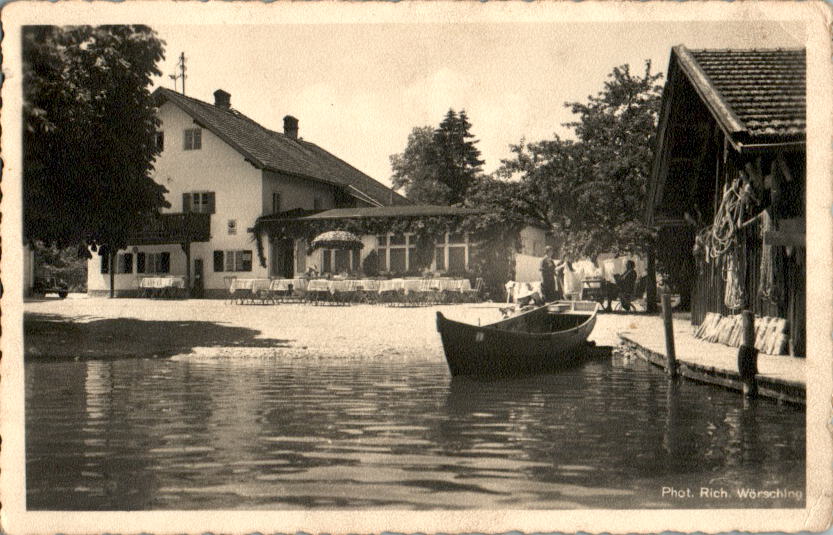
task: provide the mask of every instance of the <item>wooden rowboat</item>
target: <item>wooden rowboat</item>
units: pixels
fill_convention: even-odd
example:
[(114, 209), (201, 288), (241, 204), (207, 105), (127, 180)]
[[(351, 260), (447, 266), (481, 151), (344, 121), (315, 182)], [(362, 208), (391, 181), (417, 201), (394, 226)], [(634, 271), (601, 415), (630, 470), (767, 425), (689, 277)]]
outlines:
[(452, 376), (472, 375), (489, 376), (507, 376), (534, 373), (554, 369), (572, 364), (584, 354), (587, 347), (587, 339), (595, 326), (598, 304), (594, 302), (577, 302), (564, 301), (551, 303), (491, 324), (476, 326), (447, 319), (437, 311), (437, 328), (441, 337), (447, 362)]

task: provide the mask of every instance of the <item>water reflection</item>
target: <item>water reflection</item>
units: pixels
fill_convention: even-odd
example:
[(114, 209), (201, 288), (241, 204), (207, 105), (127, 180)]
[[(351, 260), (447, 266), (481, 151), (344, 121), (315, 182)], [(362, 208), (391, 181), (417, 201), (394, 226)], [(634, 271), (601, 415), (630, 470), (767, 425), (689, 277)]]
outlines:
[(27, 364), (27, 501), (32, 509), (137, 509), (386, 507), (420, 509), (445, 508), (696, 507), (709, 506), (802, 507), (803, 500), (746, 503), (736, 498), (682, 503), (660, 497), (661, 487), (709, 485), (804, 488), (804, 413), (800, 409), (759, 401), (745, 408), (741, 396), (710, 387), (683, 382), (670, 383), (662, 373), (640, 362), (614, 357), (555, 374), (499, 381), (449, 378), (443, 361), (299, 359), (273, 360), (192, 359)]

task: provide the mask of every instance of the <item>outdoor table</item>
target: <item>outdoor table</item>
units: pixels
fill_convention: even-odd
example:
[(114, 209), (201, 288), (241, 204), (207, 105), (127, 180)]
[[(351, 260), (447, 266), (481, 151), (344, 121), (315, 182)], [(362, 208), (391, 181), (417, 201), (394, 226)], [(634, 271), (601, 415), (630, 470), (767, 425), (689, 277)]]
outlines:
[(357, 292), (359, 280), (342, 279), (338, 280), (318, 279), (309, 280), (307, 287), (307, 294), (312, 296), (314, 302), (325, 301), (342, 303), (346, 302), (345, 298)]
[(380, 288), (382, 281), (371, 279), (361, 279), (356, 281), (357, 285), (357, 290), (360, 290), (368, 292), (378, 292)]
[(248, 278), (250, 279), (234, 279), (231, 283), (229, 291), (233, 296), (239, 292), (239, 300), (240, 304), (244, 304), (247, 297), (249, 298), (251, 303), (254, 303), (255, 298), (260, 297), (265, 303), (265, 296), (267, 296), (270, 288), (270, 279)]
[(582, 298), (586, 300), (596, 301), (603, 303), (606, 296), (606, 280), (602, 277), (587, 277), (582, 280)]
[(280, 298), (287, 299), (291, 297), (296, 296), (305, 291), (308, 283), (308, 279), (300, 278), (294, 278), (290, 279), (275, 279), (271, 280), (269, 288), (270, 294), (273, 299)]
[(381, 293), (396, 291), (400, 289), (404, 289), (404, 279), (390, 279), (388, 280), (384, 280), (380, 282), (378, 290), (380, 294)]
[(178, 290), (185, 290), (185, 282), (184, 277), (178, 277), (172, 276), (170, 277), (145, 277), (140, 280), (139, 287), (143, 294), (152, 297), (157, 297), (174, 296)]

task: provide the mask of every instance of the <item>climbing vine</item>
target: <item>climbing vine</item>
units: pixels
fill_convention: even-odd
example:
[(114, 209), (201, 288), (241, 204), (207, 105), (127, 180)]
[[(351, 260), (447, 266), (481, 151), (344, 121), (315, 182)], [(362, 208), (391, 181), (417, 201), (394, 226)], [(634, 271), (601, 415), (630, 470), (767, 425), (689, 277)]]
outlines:
[(348, 219), (259, 220), (252, 230), (257, 246), (258, 259), (262, 267), (267, 267), (263, 239), (284, 238), (303, 239), (308, 243), (321, 233), (333, 230), (348, 231), (358, 236), (365, 235), (396, 234), (411, 233), (415, 236), (416, 252), (412, 269), (417, 271), (425, 268), (433, 261), (435, 239), (446, 232), (469, 234), (470, 241), (475, 244), (470, 259), (468, 272), (454, 275), (483, 278), (486, 293), (496, 298), (502, 297), (503, 285), (514, 276), (514, 253), (519, 250), (519, 233), (524, 224), (518, 221), (508, 221), (489, 213), (460, 216), (439, 216), (403, 218), (385, 218), (379, 217)]

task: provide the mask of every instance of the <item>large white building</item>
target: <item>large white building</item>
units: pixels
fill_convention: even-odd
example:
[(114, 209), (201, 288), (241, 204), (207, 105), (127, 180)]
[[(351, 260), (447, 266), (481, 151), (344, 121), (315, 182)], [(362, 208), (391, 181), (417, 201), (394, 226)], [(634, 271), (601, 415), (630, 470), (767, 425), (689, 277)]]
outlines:
[[(416, 206), (397, 193), (299, 135), (299, 121), (290, 115), (284, 118), (283, 133), (267, 129), (231, 107), (231, 96), (223, 90), (215, 91), (213, 105), (163, 88), (155, 91), (161, 124), (156, 138), (161, 151), (154, 164), (154, 180), (166, 187), (170, 208), (162, 210), (155, 227), (138, 230), (130, 245), (115, 254), (113, 281), (116, 296), (137, 295), (141, 279), (148, 276), (173, 275), (184, 277), (189, 288), (199, 285), (207, 296), (224, 294), (230, 277), (250, 278), (293, 277), (313, 266), (318, 272), (358, 271), (366, 256), (375, 251), (381, 272), (407, 272), (412, 267), (409, 255), (414, 246), (411, 236), (375, 232), (361, 237), (365, 247), (355, 256), (336, 250), (309, 250), (307, 241), (264, 232), (257, 240), (254, 231), (291, 220), (303, 224), (366, 218), (462, 217), (472, 210), (440, 206)], [(448, 233), (438, 238), (431, 269), (459, 271), (468, 267), (471, 245), (467, 236)], [(103, 295), (110, 293), (110, 263), (107, 256), (93, 255), (88, 268), (88, 293)], [(543, 254), (543, 230), (526, 229), (523, 234), (524, 250), (531, 254)]]

